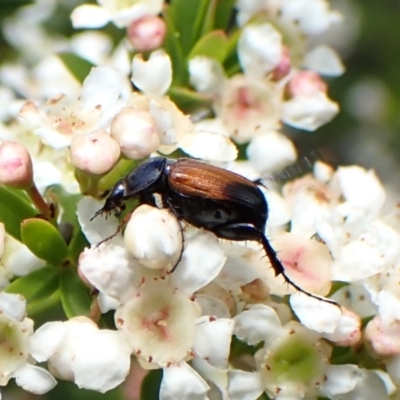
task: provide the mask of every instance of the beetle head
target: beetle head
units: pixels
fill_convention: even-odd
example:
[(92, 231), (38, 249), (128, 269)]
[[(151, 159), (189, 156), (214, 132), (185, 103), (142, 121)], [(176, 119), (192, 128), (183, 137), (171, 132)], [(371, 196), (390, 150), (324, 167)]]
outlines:
[(120, 180), (114, 187), (111, 192), (108, 196), (103, 207), (95, 213), (95, 215), (90, 219), (92, 220), (99, 215), (105, 214), (108, 215), (112, 212), (114, 212), (115, 216), (119, 216), (125, 208), (125, 206), (122, 202), (125, 195), (126, 187), (124, 180)]

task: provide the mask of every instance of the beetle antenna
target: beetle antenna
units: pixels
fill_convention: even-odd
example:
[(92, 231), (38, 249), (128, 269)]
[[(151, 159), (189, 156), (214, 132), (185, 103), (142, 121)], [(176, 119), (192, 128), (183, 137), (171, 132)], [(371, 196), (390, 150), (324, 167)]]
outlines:
[(95, 218), (103, 213), (103, 208), (99, 209), (101, 210), (98, 210), (90, 220), (91, 221), (95, 219)]
[(328, 163), (332, 164), (333, 156), (327, 149), (321, 148), (314, 150), (310, 151), (307, 155), (282, 170), (271, 175), (270, 179), (271, 179), (277, 183), (282, 184), (294, 179), (302, 176), (308, 173), (313, 170), (313, 165), (318, 161), (328, 162)]
[(281, 261), (278, 259), (276, 251), (273, 249), (268, 240), (263, 234), (260, 235), (262, 244), (266, 252), (271, 265), (275, 272), (275, 276), (282, 275), (286, 282), (298, 291), (308, 296), (324, 302), (329, 303), (338, 307), (341, 308), (339, 304), (333, 300), (328, 299), (324, 297), (313, 294), (305, 290), (291, 280), (286, 273)]

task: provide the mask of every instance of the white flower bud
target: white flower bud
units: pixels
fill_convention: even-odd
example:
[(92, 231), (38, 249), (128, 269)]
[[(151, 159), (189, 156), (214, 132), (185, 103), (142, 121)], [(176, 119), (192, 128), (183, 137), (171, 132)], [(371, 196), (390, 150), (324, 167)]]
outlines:
[(178, 221), (167, 209), (159, 209), (146, 205), (142, 205), (134, 211), (126, 227), (124, 235), (124, 239), (126, 247), (138, 260), (142, 264), (147, 267), (155, 269), (165, 268), (169, 265), (174, 265), (178, 259), (183, 245)]
[(87, 134), (75, 136), (72, 141), (70, 150), (72, 163), (79, 170), (92, 174), (101, 175), (111, 170), (118, 160), (120, 155), (120, 148), (117, 142), (104, 130), (98, 130)]
[(32, 161), (29, 153), (23, 145), (13, 142), (4, 142), (0, 144), (0, 184), (8, 185), (20, 189), (29, 189), (33, 184), (33, 174)]
[(130, 159), (141, 159), (149, 155), (157, 150), (160, 144), (158, 133), (153, 119), (149, 113), (145, 111), (138, 110), (132, 107), (126, 107), (119, 112), (112, 121), (111, 128), (111, 136), (119, 143), (123, 155)]
[(166, 25), (163, 19), (158, 16), (148, 15), (140, 19), (132, 22), (127, 29), (127, 37), (136, 52), (144, 52), (153, 50), (161, 46), (164, 40), (166, 29)]

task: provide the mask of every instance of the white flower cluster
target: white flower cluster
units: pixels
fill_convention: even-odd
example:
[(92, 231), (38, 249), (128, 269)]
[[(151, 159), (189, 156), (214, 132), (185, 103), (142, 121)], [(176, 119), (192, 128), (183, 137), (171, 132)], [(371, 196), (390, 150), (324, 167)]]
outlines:
[[(213, 233), (181, 223), (169, 210), (142, 205), (133, 210), (123, 235), (119, 234), (97, 247), (98, 243), (113, 235), (120, 225), (115, 217), (91, 219), (103, 204), (88, 196), (79, 201), (77, 214), (80, 226), (91, 246), (79, 255), (78, 276), (97, 293), (99, 314), (114, 310), (115, 330), (101, 329), (91, 319), (81, 316), (62, 322), (47, 322), (34, 333), (32, 321), (25, 317), (25, 305), (18, 296), (0, 293), (1, 350), (0, 385), (4, 386), (12, 376), (22, 388), (39, 394), (51, 389), (56, 381), (46, 370), (31, 365), (34, 361), (47, 363), (54, 377), (74, 381), (79, 387), (104, 392), (122, 383), (128, 375), (133, 354), (143, 370), (163, 368), (160, 399), (257, 399), (263, 392), (275, 399), (388, 399), (400, 383), (400, 306), (398, 283), (400, 259), (399, 211), (383, 218), (385, 191), (374, 173), (357, 166), (334, 168), (318, 161), (312, 173), (285, 185), (282, 190), (262, 189), (269, 207), (266, 233), (292, 281), (316, 297), (299, 293), (273, 272), (258, 243), (221, 241)], [(341, 20), (325, 0), (238, 0), (236, 5), (238, 27), (237, 55), (242, 73), (230, 70), (227, 77), (218, 61), (200, 55), (188, 60), (191, 87), (212, 100), (213, 119), (189, 118), (166, 95), (172, 84), (173, 71), (169, 55), (163, 50), (154, 50), (145, 61), (140, 53), (135, 55), (129, 67), (130, 82), (126, 66), (127, 49), (121, 50), (122, 57), (108, 57), (109, 47), (93, 56), (98, 67), (93, 68), (80, 87), (71, 77), (61, 79), (61, 88), (68, 87), (61, 95), (53, 91), (45, 103), (48, 79), (39, 73), (30, 96), (18, 113), (19, 122), (8, 123), (19, 104), (10, 89), (16, 90), (15, 78), (7, 88), (0, 87), (0, 94), (15, 106), (1, 111), (0, 139), (23, 143), (31, 152), (35, 184), (42, 190), (55, 182), (71, 193), (99, 196), (98, 180), (123, 160), (140, 160), (156, 154), (168, 155), (179, 149), (188, 155), (232, 170), (252, 179), (281, 169), (297, 160), (293, 143), (282, 133), (283, 124), (311, 131), (330, 121), (338, 111), (338, 105), (327, 97), (327, 87), (320, 75), (339, 76), (344, 70), (336, 51), (317, 41), (319, 35)], [(111, 21), (120, 27), (160, 14), (164, 3), (160, 0), (114, 1), (98, 0), (98, 5), (78, 5), (71, 17), (75, 27), (100, 27)], [(5, 288), (14, 275), (24, 275), (44, 265), (23, 246), (11, 240), (0, 223), (0, 286)], [(342, 346), (381, 359), (386, 370), (365, 369), (355, 361), (336, 362), (336, 350)], [(84, 47), (99, 46), (97, 35), (65, 45), (80, 55)], [(236, 145), (247, 143), (248, 162), (235, 162), (238, 152)], [(332, 297), (341, 307), (322, 300), (331, 293), (333, 280), (344, 284)], [(12, 76), (10, 68), (0, 68), (0, 82)], [(247, 346), (245, 352), (234, 353), (237, 341)], [(18, 48), (26, 47), (27, 37), (19, 37)], [(0, 168), (11, 170), (16, 163), (1, 164)], [(371, 319), (362, 332), (362, 320)], [(46, 13), (39, 7), (39, 21)], [(282, 297), (289, 294), (289, 305)]]

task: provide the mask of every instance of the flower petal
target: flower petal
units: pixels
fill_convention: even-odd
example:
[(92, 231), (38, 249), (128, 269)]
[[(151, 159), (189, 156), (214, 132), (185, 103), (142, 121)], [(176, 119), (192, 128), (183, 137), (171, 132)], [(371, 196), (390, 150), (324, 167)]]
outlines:
[(195, 341), (193, 348), (196, 353), (212, 365), (220, 369), (227, 369), (228, 365), (228, 360), (230, 349), (231, 338), (234, 325), (234, 319), (220, 318), (217, 319), (206, 317), (202, 317), (197, 321)]
[(230, 400), (257, 400), (264, 390), (262, 380), (260, 374), (257, 372), (249, 372), (238, 370), (229, 370), (228, 373), (229, 384), (228, 385), (228, 391)]
[(278, 337), (282, 331), (282, 325), (275, 311), (269, 307), (261, 304), (257, 304), (249, 309), (242, 312), (234, 317), (235, 324), (234, 333), (238, 338), (247, 342), (248, 344), (253, 345), (263, 341), (270, 343)]
[(74, 28), (98, 28), (103, 26), (107, 24), (110, 20), (110, 16), (108, 12), (103, 8), (93, 4), (83, 4), (73, 9), (71, 16), (71, 21)]
[(283, 103), (282, 114), (282, 121), (287, 124), (296, 128), (310, 131), (314, 131), (319, 127), (327, 123), (339, 112), (339, 108), (338, 104), (332, 101), (322, 92), (318, 92), (311, 96), (296, 96), (289, 100)]
[(144, 61), (141, 55), (137, 55), (133, 58), (132, 65), (132, 80), (133, 84), (146, 94), (149, 95), (163, 96), (171, 85), (172, 79), (172, 66), (170, 58), (168, 54), (161, 50), (152, 52), (148, 61)]
[(17, 321), (21, 322), (24, 318), (26, 314), (26, 301), (24, 297), (18, 294), (12, 294), (4, 292), (0, 292), (0, 310), (8, 317)]
[(343, 74), (345, 70), (344, 65), (343, 65), (337, 52), (330, 47), (325, 45), (319, 45), (314, 48), (309, 52), (305, 56), (303, 64), (304, 67), (315, 71), (322, 75), (333, 76), (339, 76)]
[(190, 134), (185, 135), (180, 145), (181, 149), (187, 154), (193, 157), (207, 161), (226, 162), (235, 160), (237, 156), (238, 152), (237, 148), (229, 138), (219, 134), (205, 131), (197, 131)]
[[(204, 230), (197, 230), (189, 232), (186, 237), (185, 250), (183, 254), (182, 259), (178, 266), (170, 278), (170, 283), (187, 294), (191, 294), (213, 280), (220, 272), (225, 263), (226, 259), (224, 252), (216, 236), (211, 233)], [(203, 249), (207, 249), (206, 253)]]
[(210, 388), (206, 382), (186, 363), (183, 362), (163, 369), (163, 378), (160, 389), (160, 400), (208, 400), (207, 393)]
[[(79, 223), (84, 234), (90, 243), (94, 245), (111, 236), (115, 233), (118, 227), (118, 220), (113, 216), (108, 216), (107, 221), (101, 216), (92, 219), (97, 211), (103, 207), (103, 202), (96, 201), (91, 197), (84, 197), (77, 203), (77, 215)], [(110, 240), (114, 243), (118, 242), (122, 243), (122, 238), (116, 237)]]
[(74, 373), (75, 378), (74, 380), (78, 387), (96, 391), (103, 393), (116, 387), (124, 381), (129, 372), (130, 366), (130, 356), (131, 350), (128, 344), (125, 340), (121, 332), (108, 330), (98, 330), (93, 334), (86, 337), (78, 342), (71, 368)]
[(115, 68), (107, 66), (94, 67), (84, 81), (82, 89), (81, 98), (84, 105), (89, 109), (95, 109), (100, 106), (103, 112), (104, 112), (116, 103), (119, 97), (123, 92), (126, 81), (126, 79), (120, 71)]
[(290, 296), (290, 305), (302, 324), (308, 328), (317, 332), (333, 333), (336, 328), (342, 314), (340, 308), (335, 305), (309, 296), (303, 293), (297, 292)]
[(28, 364), (25, 365), (25, 366), (19, 369), (15, 373), (15, 377), (17, 385), (29, 392), (36, 394), (42, 394), (46, 393), (52, 389), (56, 386), (57, 382), (53, 376), (45, 369)]

